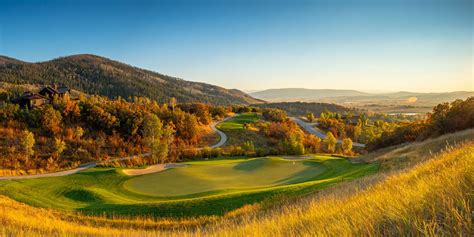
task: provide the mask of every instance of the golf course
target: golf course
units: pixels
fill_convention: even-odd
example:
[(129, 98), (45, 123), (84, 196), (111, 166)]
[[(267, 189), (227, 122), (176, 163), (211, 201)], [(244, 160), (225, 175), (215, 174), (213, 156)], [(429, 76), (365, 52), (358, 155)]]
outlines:
[(165, 217), (178, 217), (212, 215), (221, 215), (245, 205), (270, 199), (280, 193), (288, 197), (295, 195), (303, 195), (343, 181), (353, 179), (376, 172), (378, 168), (378, 164), (354, 164), (344, 158), (319, 155), (310, 155), (302, 157), (221, 158), (209, 161), (201, 161), (183, 162), (181, 166), (146, 175), (132, 176), (126, 175), (121, 168), (92, 168), (69, 176), (0, 181), (0, 193), (14, 199), (34, 206), (93, 214)]

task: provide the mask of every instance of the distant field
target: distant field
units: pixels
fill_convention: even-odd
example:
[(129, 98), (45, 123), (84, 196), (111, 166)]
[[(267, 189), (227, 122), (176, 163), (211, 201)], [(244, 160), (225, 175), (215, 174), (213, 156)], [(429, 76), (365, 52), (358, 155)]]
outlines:
[(0, 193), (11, 198), (34, 206), (79, 211), (89, 214), (149, 215), (157, 217), (164, 216), (185, 216), (220, 215), (245, 205), (271, 198), (278, 194), (286, 194), (286, 196), (301, 195), (345, 180), (349, 180), (376, 172), (378, 168), (378, 164), (353, 164), (345, 159), (326, 156), (314, 156), (309, 159), (296, 161), (291, 161), (276, 157), (247, 159), (225, 159), (210, 161), (187, 162), (188, 166), (166, 170), (162, 172), (140, 176), (132, 177), (124, 175), (120, 169), (92, 169), (70, 176), (20, 180), (0, 182)]

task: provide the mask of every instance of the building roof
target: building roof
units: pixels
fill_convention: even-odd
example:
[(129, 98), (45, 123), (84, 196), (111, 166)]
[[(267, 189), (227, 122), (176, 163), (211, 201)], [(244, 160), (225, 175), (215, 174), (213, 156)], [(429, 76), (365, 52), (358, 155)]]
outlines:
[(59, 91), (50, 86), (47, 86), (43, 88), (40, 92), (40, 93), (43, 92), (47, 92), (53, 94), (58, 94), (59, 92)]
[(62, 94), (63, 93), (70, 91), (70, 89), (66, 86), (61, 86), (63, 87), (59, 87), (58, 86), (57, 91)]
[(38, 99), (48, 99), (48, 98), (43, 96), (39, 94), (33, 94), (29, 95), (25, 97), (22, 98), (27, 99), (31, 99), (29, 100)]
[(12, 100), (13, 103), (17, 103), (23, 100), (27, 100), (44, 99), (48, 99), (48, 100), (50, 99), (46, 97), (39, 94), (34, 93), (30, 92), (26, 92), (21, 95), (21, 96), (16, 98)]

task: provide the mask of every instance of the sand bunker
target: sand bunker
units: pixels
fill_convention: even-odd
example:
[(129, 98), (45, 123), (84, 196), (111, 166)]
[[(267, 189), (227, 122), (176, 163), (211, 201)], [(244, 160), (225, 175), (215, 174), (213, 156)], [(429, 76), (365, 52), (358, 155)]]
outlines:
[(165, 164), (162, 164), (152, 165), (146, 168), (142, 169), (126, 169), (122, 170), (126, 175), (133, 176), (148, 174), (162, 171), (170, 168), (181, 167), (187, 166), (187, 164), (169, 163)]

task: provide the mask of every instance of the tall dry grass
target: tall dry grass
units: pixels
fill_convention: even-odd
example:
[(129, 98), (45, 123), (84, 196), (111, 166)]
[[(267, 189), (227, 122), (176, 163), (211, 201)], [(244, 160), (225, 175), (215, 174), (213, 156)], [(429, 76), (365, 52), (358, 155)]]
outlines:
[(116, 219), (111, 220), (100, 217), (87, 217), (31, 207), (11, 200), (5, 197), (0, 197), (0, 236), (7, 236), (141, 236), (200, 235), (229, 236), (368, 236), (382, 235), (387, 236), (449, 235), (473, 236), (473, 225), (472, 221), (474, 180), (474, 142), (469, 142), (455, 148), (449, 146), (447, 150), (414, 166), (391, 173), (383, 173), (333, 187), (310, 197), (296, 201), (292, 200), (271, 211), (259, 212), (257, 208), (248, 206), (225, 217), (210, 217), (184, 220)]
[(304, 200), (298, 203), (290, 204), (265, 216), (257, 215), (248, 218), (242, 223), (227, 223), (213, 230), (215, 235), (224, 236), (243, 236), (247, 235), (260, 236), (370, 236), (378, 235), (389, 236), (448, 235), (472, 236), (473, 232), (472, 216), (473, 206), (474, 174), (474, 143), (470, 142), (457, 148), (450, 148), (444, 153), (411, 169), (397, 172), (386, 177), (384, 173), (364, 180), (374, 185), (358, 182), (346, 192), (339, 187), (335, 191), (312, 200)]

